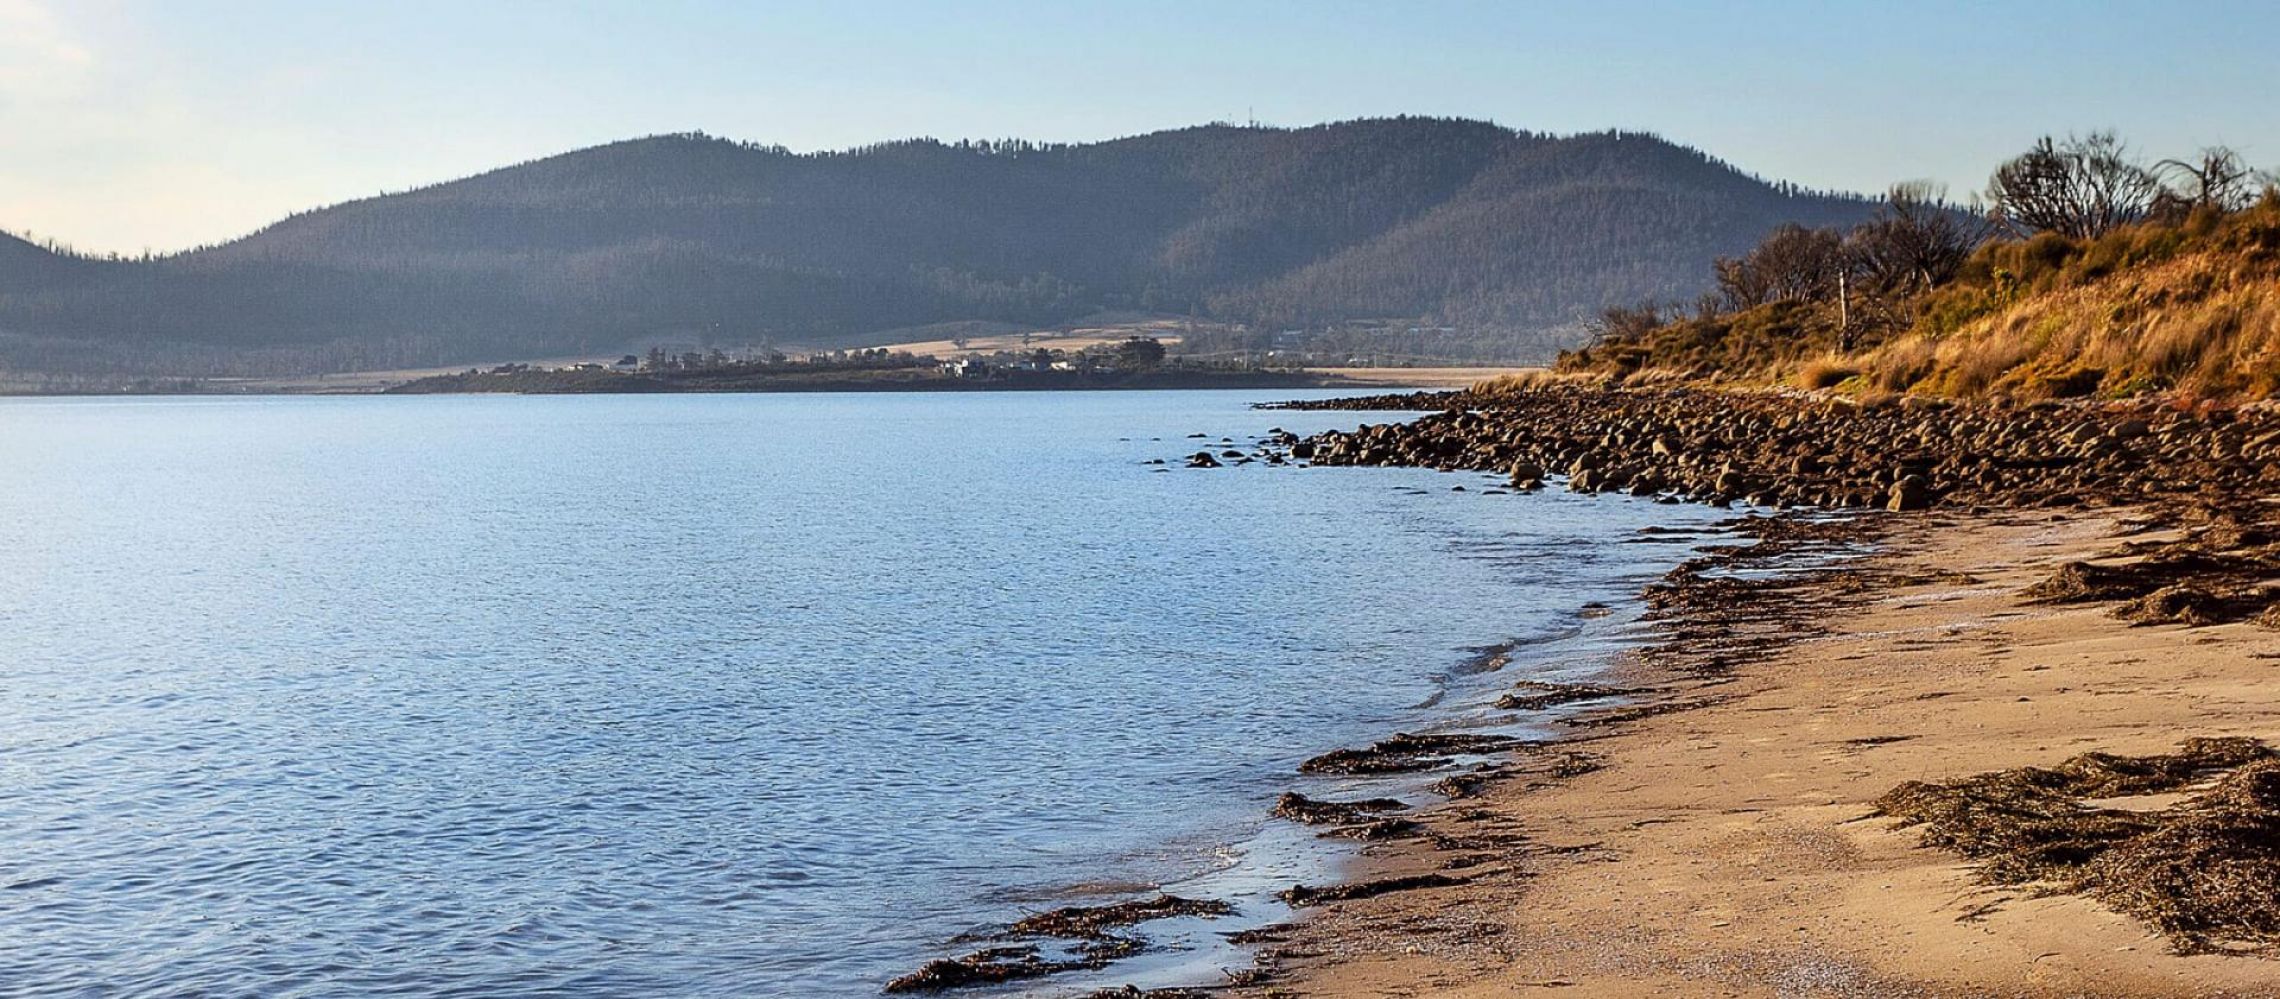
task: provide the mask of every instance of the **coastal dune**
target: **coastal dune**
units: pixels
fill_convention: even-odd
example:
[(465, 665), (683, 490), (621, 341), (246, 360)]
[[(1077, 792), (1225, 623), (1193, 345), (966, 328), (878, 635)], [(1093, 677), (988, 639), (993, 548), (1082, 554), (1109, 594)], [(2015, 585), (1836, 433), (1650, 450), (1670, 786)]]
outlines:
[[(2104, 604), (2040, 605), (2021, 593), (2065, 563), (2098, 557), (2115, 547), (2121, 510), (2098, 514), (1944, 513), (1887, 518), (1875, 555), (1811, 582), (1757, 625), (1795, 635), (1708, 678), (1674, 681), (1670, 662), (1643, 657), (1620, 682), (1670, 685), (1682, 710), (1642, 712), (1580, 740), (1603, 766), (1563, 781), (1501, 781), (1426, 818), (1439, 835), (1487, 823), (1521, 828), (1530, 843), (1518, 862), (1478, 870), (1466, 882), (1323, 906), (1262, 954), (1274, 982), (1248, 995), (1470, 997), (1507, 996), (2280, 996), (2280, 963), (2219, 953), (2185, 956), (2153, 928), (2085, 896), (1987, 884), (1966, 861), (1923, 845), (1921, 830), (1877, 814), (1876, 799), (1908, 781), (1948, 781), (2003, 768), (2052, 765), (2081, 753), (2166, 754), (2194, 735), (2280, 739), (2280, 635), (2253, 624), (2131, 626)], [(1358, 876), (1380, 878), (1440, 869), (1448, 860), (1433, 850), (1390, 845)], [(2174, 794), (2115, 801), (2117, 808), (2166, 808)]]

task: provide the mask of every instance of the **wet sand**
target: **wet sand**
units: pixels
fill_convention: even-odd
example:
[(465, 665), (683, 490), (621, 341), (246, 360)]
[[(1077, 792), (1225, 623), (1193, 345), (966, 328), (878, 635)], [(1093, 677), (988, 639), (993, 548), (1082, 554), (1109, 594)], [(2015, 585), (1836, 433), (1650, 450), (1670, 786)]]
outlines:
[(1615, 682), (1658, 686), (1679, 709), (1582, 731), (1578, 746), (1604, 765), (1575, 777), (1500, 781), (1424, 816), (1433, 837), (1378, 845), (1361, 879), (1444, 872), (1467, 881), (1323, 906), (1262, 949), (1271, 980), (1232, 995), (1459, 997), (1520, 996), (2280, 996), (2280, 960), (2242, 956), (2180, 956), (2152, 929), (2084, 897), (1984, 886), (1957, 856), (1919, 845), (1919, 833), (1873, 814), (1873, 800), (1907, 780), (1947, 780), (2002, 768), (2054, 764), (2079, 752), (2163, 753), (2190, 736), (2242, 735), (2280, 742), (2280, 633), (2249, 624), (2133, 627), (2111, 616), (2112, 604), (2032, 605), (2019, 594), (2063, 561), (2096, 557), (2117, 545), (2113, 513), (1934, 514), (1888, 518), (1878, 555), (1764, 606), (1749, 626), (1768, 636), (1707, 679), (1645, 656)]

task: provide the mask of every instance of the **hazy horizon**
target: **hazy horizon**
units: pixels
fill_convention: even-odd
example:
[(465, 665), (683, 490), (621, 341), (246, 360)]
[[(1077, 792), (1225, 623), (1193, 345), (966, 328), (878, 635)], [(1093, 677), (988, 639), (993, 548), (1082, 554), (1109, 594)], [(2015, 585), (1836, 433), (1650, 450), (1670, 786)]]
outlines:
[(59, 240), (87, 252), (167, 251), (239, 237), (297, 211), (453, 179), (522, 161), (638, 136), (693, 131), (809, 152), (919, 136), (1085, 142), (1225, 120), (1287, 126), (1403, 114), (1477, 118), (1532, 132), (1650, 131), (1764, 176), (1820, 189), (1874, 191), (1897, 179), (1927, 178), (1975, 191), (1994, 164), (2042, 134), (2112, 127), (2157, 157), (2224, 142), (2263, 166), (2280, 160), (2280, 110), (2259, 99), (2256, 46), (2275, 14), (2250, 4), (2108, 4), (2041, 10), (1944, 3), (1899, 16), (1872, 8), (1765, 3), (1737, 13), (1641, 3), (1552, 12), (1453, 1), (1388, 10), (1362, 6), (1172, 4), (1137, 13), (1093, 5), (1033, 11), (998, 2), (949, 11), (902, 3), (745, 9), (723, 3), (543, 5), (504, 1), (467, 10), (429, 1), (355, 10), (303, 9), (273, 0), (157, 4), (148, 0), (0, 0), (0, 133), (12, 136), (0, 165), (0, 229)]

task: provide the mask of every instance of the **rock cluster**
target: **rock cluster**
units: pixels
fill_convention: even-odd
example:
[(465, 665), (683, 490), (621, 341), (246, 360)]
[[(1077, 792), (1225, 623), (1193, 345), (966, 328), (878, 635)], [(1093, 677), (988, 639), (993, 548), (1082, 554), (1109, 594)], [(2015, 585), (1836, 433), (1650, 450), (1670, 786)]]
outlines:
[(1488, 398), (1463, 397), (1480, 408), (1448, 409), (1405, 424), (1364, 425), (1352, 432), (1327, 432), (1292, 444), (1291, 455), (1321, 465), (1391, 465), (1491, 471), (1509, 476), (1515, 488), (1533, 489), (1558, 476), (1573, 490), (1755, 505), (1914, 510), (1940, 505), (2059, 507), (2143, 502), (2203, 490), (2267, 489), (2280, 481), (2280, 419), (2264, 412), (2147, 410), (2114, 411), (2090, 406), (2012, 407), (1913, 400), (1877, 406), (1799, 395), (1555, 387)]

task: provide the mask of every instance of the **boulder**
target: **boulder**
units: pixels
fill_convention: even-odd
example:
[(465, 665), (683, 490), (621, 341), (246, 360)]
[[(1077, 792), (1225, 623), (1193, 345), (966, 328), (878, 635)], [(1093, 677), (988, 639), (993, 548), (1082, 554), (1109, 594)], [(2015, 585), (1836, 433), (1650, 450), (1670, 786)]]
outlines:
[(1908, 474), (1892, 485), (1888, 498), (1887, 509), (1897, 512), (1915, 511), (1928, 508), (1931, 503), (1929, 486), (1922, 476)]

